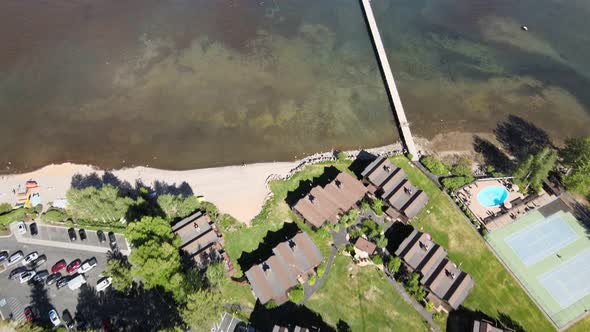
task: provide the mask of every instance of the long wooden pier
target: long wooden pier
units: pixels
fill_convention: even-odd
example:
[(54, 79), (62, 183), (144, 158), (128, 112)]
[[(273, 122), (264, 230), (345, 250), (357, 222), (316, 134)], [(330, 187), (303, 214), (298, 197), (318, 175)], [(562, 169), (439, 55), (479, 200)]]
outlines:
[(383, 74), (385, 77), (385, 83), (389, 93), (388, 94), (391, 100), (399, 127), (401, 132), (401, 138), (407, 150), (412, 156), (413, 160), (418, 160), (418, 152), (416, 148), (399, 94), (387, 57), (374, 16), (371, 5), (369, 0), (361, 0), (364, 14), (368, 24), (377, 53)]

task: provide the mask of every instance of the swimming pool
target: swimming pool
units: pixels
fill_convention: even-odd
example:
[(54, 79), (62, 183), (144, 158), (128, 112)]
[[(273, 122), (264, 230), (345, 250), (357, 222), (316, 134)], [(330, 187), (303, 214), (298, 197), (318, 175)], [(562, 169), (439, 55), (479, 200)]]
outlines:
[(508, 195), (508, 191), (502, 186), (491, 186), (486, 188), (485, 188), (478, 193), (477, 198), (480, 204), (486, 207), (494, 207), (499, 205), (503, 203), (507, 199)]

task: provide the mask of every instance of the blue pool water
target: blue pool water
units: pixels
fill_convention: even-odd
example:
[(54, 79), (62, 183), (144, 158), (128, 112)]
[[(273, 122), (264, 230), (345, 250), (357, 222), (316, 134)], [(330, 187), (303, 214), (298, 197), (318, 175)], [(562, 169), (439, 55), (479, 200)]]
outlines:
[(508, 195), (508, 191), (502, 186), (493, 186), (482, 189), (478, 194), (477, 199), (480, 204), (486, 207), (492, 207), (497, 206), (503, 203), (506, 199)]

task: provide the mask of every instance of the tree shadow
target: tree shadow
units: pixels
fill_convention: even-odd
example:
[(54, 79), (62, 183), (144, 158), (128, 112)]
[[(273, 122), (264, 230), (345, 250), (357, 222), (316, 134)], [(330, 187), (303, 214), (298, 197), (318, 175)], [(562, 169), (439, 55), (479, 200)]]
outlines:
[(289, 206), (293, 206), (300, 199), (309, 193), (313, 187), (318, 186), (324, 186), (333, 181), (340, 172), (338, 169), (333, 166), (328, 166), (330, 167), (325, 167), (323, 172), (320, 176), (316, 177), (311, 180), (306, 180), (300, 181), (298, 187), (294, 190), (287, 193), (286, 202)]
[(152, 186), (147, 185), (138, 179), (133, 186), (127, 181), (121, 180), (111, 172), (105, 171), (101, 177), (95, 172), (86, 175), (78, 174), (73, 175), (71, 181), (71, 188), (84, 189), (89, 187), (93, 187), (99, 189), (106, 185), (110, 185), (119, 189), (121, 195), (134, 198), (134, 199), (140, 196), (142, 192), (147, 192), (150, 196), (155, 197), (166, 194), (177, 195), (181, 195), (185, 198), (194, 195), (192, 187), (185, 181), (184, 181), (178, 185), (176, 183), (171, 184), (158, 180), (154, 181)]
[(35, 318), (35, 323), (40, 326), (48, 329), (53, 327), (53, 325), (50, 321), (48, 315), (49, 311), (54, 308), (50, 300), (46, 289), (43, 284), (39, 283), (33, 283), (31, 286), (30, 301), (30, 305), (34, 312), (36, 313)]
[(171, 329), (177, 326), (183, 326), (183, 322), (171, 295), (158, 289), (145, 289), (140, 285), (135, 287), (129, 296), (117, 292), (111, 288), (104, 292), (98, 293), (91, 287), (83, 284), (78, 295), (78, 304), (76, 308), (76, 320), (86, 322), (86, 329), (100, 329), (103, 321), (107, 321), (119, 330), (138, 331), (158, 331), (166, 329)]
[(483, 156), (485, 164), (493, 166), (496, 171), (506, 174), (511, 174), (517, 164), (512, 160), (502, 151), (495, 145), (489, 141), (485, 139), (478, 136), (474, 136), (474, 151), (481, 154)]
[(480, 321), (485, 320), (492, 323), (497, 327), (514, 330), (516, 332), (523, 332), (524, 328), (505, 313), (498, 312), (498, 318), (496, 319), (479, 310), (473, 311), (461, 306), (460, 308), (448, 314), (446, 330), (449, 332), (454, 332), (473, 331), (473, 326), (475, 321)]
[(513, 115), (509, 115), (507, 120), (498, 124), (494, 132), (497, 140), (501, 143), (504, 149), (519, 160), (524, 160), (527, 156), (538, 153), (542, 149), (547, 146), (552, 147), (553, 145), (548, 134), (542, 129), (520, 117)]
[(388, 244), (386, 248), (390, 253), (394, 253), (398, 249), (400, 245), (403, 241), (405, 239), (410, 235), (414, 228), (412, 226), (404, 224), (400, 222), (395, 222), (385, 231), (385, 236), (388, 240)]
[(281, 229), (267, 232), (261, 243), (259, 244), (258, 248), (251, 252), (243, 252), (238, 259), (238, 263), (243, 271), (247, 271), (254, 265), (259, 264), (273, 255), (272, 249), (282, 242), (296, 235), (300, 230), (295, 223), (285, 223)]
[(254, 309), (250, 316), (250, 322), (257, 330), (264, 331), (273, 331), (274, 326), (288, 327), (290, 332), (297, 326), (308, 329), (312, 331), (323, 331), (337, 332), (334, 328), (323, 321), (322, 316), (304, 306), (300, 306), (290, 302), (288, 302), (278, 307), (271, 309), (267, 309), (257, 301)]
[(352, 332), (352, 330), (350, 326), (347, 322), (340, 319), (337, 323), (336, 328), (337, 332)]

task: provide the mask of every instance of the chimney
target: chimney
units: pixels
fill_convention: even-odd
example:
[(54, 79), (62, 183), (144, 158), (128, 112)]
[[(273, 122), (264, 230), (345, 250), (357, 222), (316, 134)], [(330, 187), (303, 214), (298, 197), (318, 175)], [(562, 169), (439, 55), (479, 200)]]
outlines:
[(311, 203), (313, 204), (315, 200), (315, 197), (313, 195), (309, 194), (308, 197)]
[(266, 261), (262, 263), (262, 268), (266, 276), (268, 276), (270, 274), (271, 270), (270, 266), (268, 265)]
[(447, 270), (446, 269), (446, 273), (449, 278), (453, 280), (456, 278), (456, 274), (454, 272)]
[(288, 242), (289, 248), (293, 251), (297, 250), (296, 249), (296, 244), (291, 238)]
[(391, 170), (391, 167), (387, 165), (384, 165), (383, 168), (388, 174)]
[(341, 181), (337, 179), (336, 178), (335, 183), (338, 188), (342, 188), (343, 185)]
[(193, 224), (194, 228), (198, 231), (200, 231), (200, 226), (196, 223), (198, 222), (194, 222)]
[(421, 247), (424, 251), (428, 251), (429, 249), (429, 245), (420, 241), (419, 243), (420, 249)]

